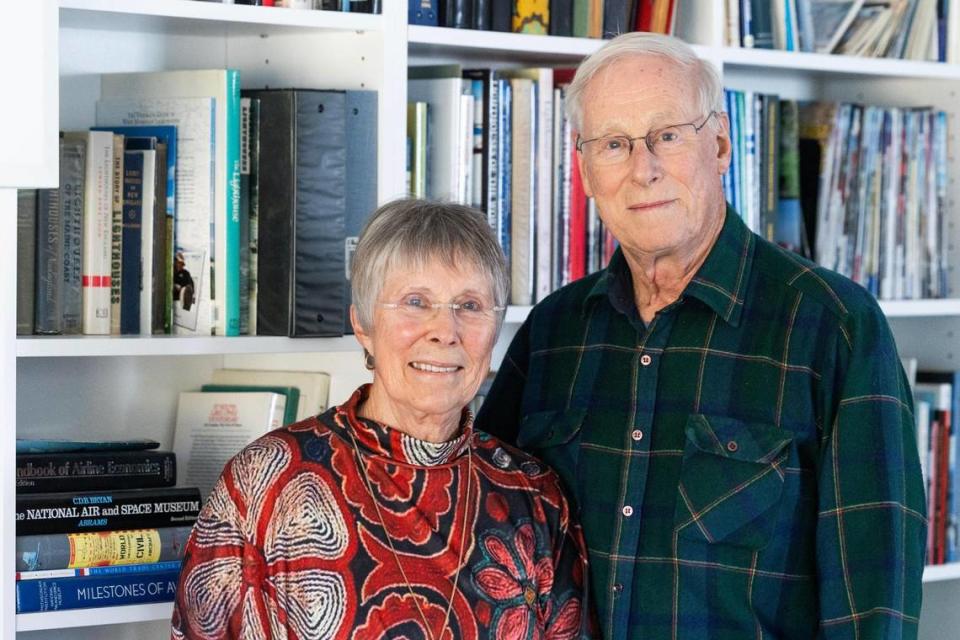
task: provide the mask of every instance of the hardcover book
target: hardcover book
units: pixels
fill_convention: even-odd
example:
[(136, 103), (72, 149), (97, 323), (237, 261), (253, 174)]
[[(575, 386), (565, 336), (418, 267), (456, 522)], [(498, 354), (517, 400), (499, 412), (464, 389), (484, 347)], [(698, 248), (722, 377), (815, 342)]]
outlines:
[(145, 529), (104, 531), (100, 532), (32, 535), (16, 537), (16, 571), (31, 571), (115, 565), (128, 565), (181, 560), (192, 526)]
[(180, 392), (174, 437), (174, 450), (180, 463), (180, 484), (199, 487), (203, 500), (208, 497), (227, 461), (253, 440), (280, 426), (283, 420), (286, 398), (283, 394), (264, 392)]
[(112, 491), (18, 494), (16, 498), (16, 535), (26, 535), (185, 526), (195, 522), (201, 506), (199, 490), (195, 486), (146, 489), (121, 489)]
[(29, 335), (33, 333), (34, 319), (35, 270), (37, 236), (37, 210), (38, 192), (34, 189), (22, 189), (18, 191), (17, 220), (17, 335)]
[(222, 369), (213, 370), (212, 383), (218, 385), (253, 385), (296, 388), (299, 392), (299, 399), (297, 403), (296, 422), (322, 413), (328, 408), (329, 390), (331, 378), (330, 374), (324, 372), (253, 369)]
[(155, 573), (147, 573), (34, 579), (16, 582), (16, 613), (51, 611), (173, 601), (175, 596), (180, 570), (176, 569)]
[(105, 451), (95, 452), (16, 454), (16, 492), (21, 493), (36, 493), (62, 491), (76, 491), (124, 488), (141, 488), (173, 486), (176, 480), (176, 460), (174, 454), (168, 451)]

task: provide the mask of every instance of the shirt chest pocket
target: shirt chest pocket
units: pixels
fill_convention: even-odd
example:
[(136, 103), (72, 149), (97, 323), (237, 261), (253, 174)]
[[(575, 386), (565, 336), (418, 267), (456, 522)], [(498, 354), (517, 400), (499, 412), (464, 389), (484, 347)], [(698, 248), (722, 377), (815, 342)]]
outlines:
[(675, 513), (675, 527), (679, 537), (711, 543), (721, 543), (756, 549), (765, 546), (776, 523), (785, 481), (785, 467), (793, 438), (791, 433), (768, 424), (746, 422), (730, 418), (691, 414), (685, 426), (685, 440)]
[(535, 456), (552, 468), (561, 478), (569, 495), (576, 495), (576, 478), (579, 456), (581, 433), (586, 411), (581, 409), (569, 409), (534, 412), (526, 415), (522, 420), (517, 438), (517, 447)]

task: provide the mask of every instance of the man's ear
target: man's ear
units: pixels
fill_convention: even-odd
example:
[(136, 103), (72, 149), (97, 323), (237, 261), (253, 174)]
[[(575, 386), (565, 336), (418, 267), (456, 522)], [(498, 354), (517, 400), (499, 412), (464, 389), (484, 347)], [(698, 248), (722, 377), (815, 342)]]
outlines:
[(351, 304), (350, 307), (350, 320), (355, 336), (362, 347), (372, 354), (372, 340), (370, 335), (363, 327), (359, 320), (359, 317), (355, 305)]
[[(576, 151), (578, 162), (577, 162), (582, 184), (587, 197), (593, 197), (593, 191), (588, 172), (585, 165), (582, 152)], [(579, 133), (577, 133), (574, 140), (579, 140)]]
[(716, 133), (717, 149), (718, 173), (722, 175), (726, 173), (730, 165), (732, 158), (732, 145), (729, 133), (729, 120), (727, 112), (721, 112), (715, 116), (718, 124), (718, 128)]

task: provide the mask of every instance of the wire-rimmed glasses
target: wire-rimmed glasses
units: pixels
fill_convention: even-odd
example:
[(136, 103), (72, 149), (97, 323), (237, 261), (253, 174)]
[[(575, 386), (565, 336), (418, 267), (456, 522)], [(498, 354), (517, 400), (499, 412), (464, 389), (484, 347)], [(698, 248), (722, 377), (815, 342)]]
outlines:
[(683, 151), (690, 142), (717, 112), (712, 110), (699, 125), (695, 122), (670, 125), (652, 130), (643, 136), (630, 137), (622, 135), (610, 135), (584, 140), (577, 139), (577, 148), (589, 163), (600, 166), (609, 166), (624, 163), (631, 157), (636, 141), (643, 140), (650, 153), (661, 158), (668, 157)]

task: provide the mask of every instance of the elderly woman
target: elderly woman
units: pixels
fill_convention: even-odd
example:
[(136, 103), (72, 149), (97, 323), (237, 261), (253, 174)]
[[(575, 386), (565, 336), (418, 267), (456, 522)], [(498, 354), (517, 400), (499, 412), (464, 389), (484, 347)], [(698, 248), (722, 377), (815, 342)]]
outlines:
[(187, 549), (173, 616), (173, 638), (399, 638), (431, 640), (582, 638), (585, 552), (554, 473), (530, 457), (473, 428), (467, 405), (486, 376), (505, 307), (509, 281), (502, 253), (482, 215), (463, 206), (402, 199), (376, 210), (361, 236), (352, 265), (353, 301), (350, 318), (374, 378), (344, 404), (316, 417), (276, 430), (252, 443), (229, 462), (198, 519)]

